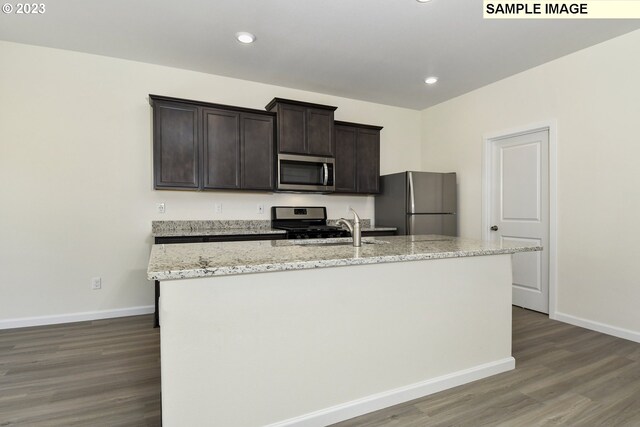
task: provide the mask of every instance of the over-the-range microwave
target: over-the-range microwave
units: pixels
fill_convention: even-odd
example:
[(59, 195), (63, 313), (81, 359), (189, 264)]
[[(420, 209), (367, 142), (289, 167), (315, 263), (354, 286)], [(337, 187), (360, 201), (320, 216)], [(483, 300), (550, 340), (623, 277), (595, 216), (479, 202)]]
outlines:
[(333, 192), (335, 189), (335, 159), (328, 157), (321, 157), (301, 155), (285, 154), (279, 154), (277, 161), (277, 190), (292, 191)]

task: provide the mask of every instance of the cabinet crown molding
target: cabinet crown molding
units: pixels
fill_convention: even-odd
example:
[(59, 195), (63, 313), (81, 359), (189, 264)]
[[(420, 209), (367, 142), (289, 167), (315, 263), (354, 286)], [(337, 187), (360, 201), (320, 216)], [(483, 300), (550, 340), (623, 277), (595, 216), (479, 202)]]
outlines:
[(325, 109), (329, 110), (334, 111), (339, 107), (325, 105), (306, 102), (300, 101), (281, 98), (276, 97), (266, 105), (265, 110), (271, 110), (275, 105), (279, 103), (283, 103), (292, 105), (296, 105), (311, 108)]
[(249, 108), (216, 103), (206, 102), (188, 99), (177, 98), (159, 95), (149, 94), (149, 104), (153, 107), (156, 102), (168, 102), (185, 104), (208, 108), (214, 108), (246, 113), (266, 115), (274, 117), (277, 116), (275, 112), (266, 111), (258, 109)]
[(383, 129), (383, 127), (381, 126), (357, 123), (341, 121), (334, 121), (334, 125), (339, 126), (343, 126), (356, 127), (366, 129), (370, 129), (372, 130), (379, 131)]

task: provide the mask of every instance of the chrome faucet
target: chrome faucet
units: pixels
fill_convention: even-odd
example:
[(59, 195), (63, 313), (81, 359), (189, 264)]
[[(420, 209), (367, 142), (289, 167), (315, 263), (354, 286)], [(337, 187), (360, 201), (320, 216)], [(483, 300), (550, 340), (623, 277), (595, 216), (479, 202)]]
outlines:
[(344, 225), (348, 229), (352, 236), (353, 240), (353, 247), (361, 247), (361, 222), (359, 217), (355, 210), (352, 207), (351, 210), (353, 212), (354, 218), (353, 225), (348, 221), (346, 219), (342, 218), (337, 221), (337, 225)]

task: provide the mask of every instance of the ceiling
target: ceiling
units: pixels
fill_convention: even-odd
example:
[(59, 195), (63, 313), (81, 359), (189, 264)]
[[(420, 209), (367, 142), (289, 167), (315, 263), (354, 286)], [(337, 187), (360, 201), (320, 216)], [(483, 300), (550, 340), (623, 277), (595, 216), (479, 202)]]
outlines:
[[(423, 109), (540, 64), (639, 28), (640, 20), (483, 20), (481, 0), (433, 0), (426, 4), (413, 0), (59, 0), (47, 3), (44, 15), (0, 14), (0, 39), (10, 41), (66, 49), (175, 67), (414, 109)], [(252, 45), (242, 45), (233, 37), (239, 30), (254, 33), (258, 38)], [(424, 85), (425, 76), (439, 76), (438, 84)]]

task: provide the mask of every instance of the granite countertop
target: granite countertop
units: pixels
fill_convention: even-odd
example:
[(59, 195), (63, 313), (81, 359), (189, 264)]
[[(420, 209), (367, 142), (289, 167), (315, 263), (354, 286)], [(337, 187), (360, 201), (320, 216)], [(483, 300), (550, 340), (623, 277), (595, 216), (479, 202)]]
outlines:
[(271, 229), (271, 221), (267, 220), (183, 220), (179, 221), (152, 221), (152, 237), (198, 236), (235, 235), (268, 234), (284, 234), (286, 231)]
[[(271, 228), (271, 220), (187, 220), (183, 221), (152, 221), (152, 237), (202, 236), (245, 235), (268, 234), (285, 234), (285, 231)], [(394, 227), (372, 227), (369, 219), (364, 219), (363, 224), (362, 231), (393, 231), (398, 230)], [(328, 223), (333, 226), (337, 220), (329, 220)]]
[(410, 236), (364, 237), (362, 247), (354, 248), (350, 243), (352, 238), (328, 239), (252, 241), (236, 242), (202, 243), (153, 245), (147, 271), (149, 280), (166, 280), (224, 275), (253, 273), (381, 263), (502, 254), (542, 250), (542, 247), (531, 244), (490, 242), (471, 239), (432, 235), (414, 235)]

